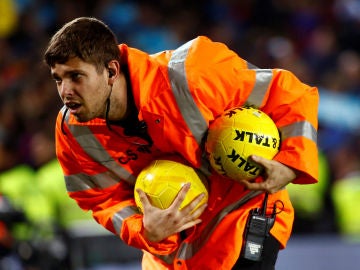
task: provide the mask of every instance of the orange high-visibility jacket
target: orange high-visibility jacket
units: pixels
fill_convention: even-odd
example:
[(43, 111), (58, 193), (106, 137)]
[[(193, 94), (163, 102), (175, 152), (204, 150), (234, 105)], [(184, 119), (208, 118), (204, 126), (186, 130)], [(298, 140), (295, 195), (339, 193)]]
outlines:
[[(136, 49), (130, 48), (123, 44), (119, 46), (123, 63), (128, 66), (130, 81), (136, 106), (139, 112), (138, 118), (146, 123), (148, 132), (154, 142), (151, 146), (142, 138), (124, 136), (124, 128), (113, 124), (110, 131), (103, 119), (95, 119), (85, 123), (78, 123), (63, 107), (57, 119), (56, 136), (57, 156), (62, 166), (69, 195), (84, 209), (92, 211), (95, 219), (107, 229), (120, 236), (123, 241), (144, 251), (143, 269), (231, 269), (238, 258), (241, 250), (245, 223), (250, 210), (261, 206), (264, 195), (253, 196), (242, 185), (210, 171), (204, 159), (202, 140), (211, 122), (225, 110), (246, 104), (257, 107), (267, 113), (275, 122), (281, 133), (281, 149), (274, 159), (297, 170), (298, 176), (294, 183), (304, 184), (317, 183), (318, 171), (317, 148), (316, 141), (318, 97), (317, 89), (300, 82), (291, 72), (279, 69), (259, 69), (242, 59), (223, 44), (214, 42), (205, 37), (198, 37), (175, 50), (149, 55)], [(191, 165), (208, 173), (209, 187), (209, 199), (207, 208), (201, 217), (203, 222), (186, 231), (186, 239), (174, 235), (158, 243), (149, 242), (143, 235), (142, 215), (137, 210), (133, 196), (133, 184), (140, 170), (152, 160), (164, 155), (177, 154)], [(285, 247), (291, 232), (293, 220), (293, 210), (286, 189), (269, 196), (268, 212), (272, 211), (273, 205), (277, 200), (277, 217), (271, 233)]]

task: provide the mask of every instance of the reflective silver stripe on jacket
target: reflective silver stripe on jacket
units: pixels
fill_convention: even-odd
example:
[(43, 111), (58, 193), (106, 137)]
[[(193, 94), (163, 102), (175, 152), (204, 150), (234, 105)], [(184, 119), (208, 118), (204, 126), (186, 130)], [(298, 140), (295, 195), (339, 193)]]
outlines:
[(204, 118), (194, 100), (191, 94), (186, 76), (185, 65), (185, 60), (187, 56), (189, 48), (190, 48), (193, 42), (193, 40), (186, 43), (174, 51), (168, 64), (168, 72), (172, 90), (180, 111), (186, 123), (196, 140), (200, 146), (202, 139), (208, 128), (207, 122)]
[[(172, 54), (170, 60), (168, 64), (168, 70), (169, 78), (173, 93), (179, 109), (183, 118), (195, 139), (199, 146), (201, 146), (202, 140), (208, 128), (207, 122), (204, 118), (194, 100), (191, 94), (190, 90), (186, 76), (185, 65), (185, 61), (189, 50), (194, 40), (191, 40), (175, 50)], [(200, 169), (205, 175), (210, 175), (209, 167), (209, 163), (205, 155), (202, 158), (202, 165)]]
[(254, 70), (256, 74), (255, 73), (256, 78), (254, 87), (251, 92), (245, 104), (251, 106), (258, 108), (260, 107), (266, 94), (273, 77), (273, 74), (271, 69), (260, 69), (254, 65), (248, 62), (247, 63), (247, 67), (250, 69)]
[[(76, 140), (85, 152), (96, 161), (106, 167), (112, 174), (108, 174), (107, 177), (113, 177), (114, 181), (118, 182), (124, 180), (131, 184), (135, 184), (136, 177), (128, 172), (125, 168), (117, 164), (117, 162), (113, 159), (87, 126), (73, 125), (69, 125), (69, 118), (70, 114), (66, 114), (65, 120), (67, 124), (70, 131)], [(62, 113), (64, 113), (65, 107), (62, 108)], [(72, 179), (68, 179), (68, 183), (69, 181)], [(97, 183), (101, 185), (101, 182)]]
[(301, 136), (305, 137), (317, 143), (317, 132), (313, 125), (309, 122), (307, 121), (303, 121), (294, 123), (279, 128), (281, 136), (281, 140), (284, 140), (290, 137), (294, 137)]
[(117, 234), (120, 234), (122, 226), (123, 221), (128, 217), (129, 217), (135, 214), (140, 213), (137, 207), (133, 206), (128, 206), (124, 208), (114, 214), (112, 218), (113, 225), (115, 230)]
[[(114, 181), (114, 177), (109, 177), (107, 174), (111, 172), (101, 173), (96, 175), (90, 176), (83, 174), (76, 174), (69, 176), (65, 176), (66, 187), (68, 191), (80, 191), (95, 188), (104, 188), (109, 187), (116, 183), (116, 181)], [(138, 207), (133, 206), (128, 206), (113, 214), (112, 220), (113, 226), (117, 234), (119, 234), (121, 230), (122, 226), (123, 220), (132, 215), (139, 213)]]
[(70, 192), (83, 191), (90, 189), (97, 188), (103, 189), (111, 186), (119, 182), (119, 178), (113, 175), (114, 174), (109, 171), (90, 176), (82, 173), (69, 175), (70, 176), (65, 176), (66, 189)]
[[(72, 125), (69, 124), (69, 115), (65, 115), (65, 119), (70, 131), (76, 140), (86, 153), (96, 161), (100, 163), (108, 169), (109, 171), (90, 176), (83, 174), (76, 174), (65, 176), (66, 187), (68, 191), (81, 191), (96, 188), (101, 188), (103, 189), (111, 186), (123, 180), (127, 181), (129, 183), (134, 184), (136, 178), (121, 166), (117, 164), (115, 160), (110, 156), (88, 127), (84, 126)], [(139, 212), (136, 206), (128, 206), (115, 213), (112, 217), (112, 221), (115, 231), (119, 234), (121, 230), (123, 220), (130, 216)], [(62, 113), (65, 114), (65, 107), (62, 107)]]
[(254, 87), (251, 92), (251, 93), (246, 102), (248, 104), (255, 105), (256, 107), (260, 107), (264, 97), (267, 92), (268, 88), (273, 77), (273, 71), (269, 69), (256, 69), (256, 78)]
[(168, 264), (172, 264), (173, 263), (177, 253), (177, 250), (174, 251), (174, 252), (168, 255), (162, 255), (152, 254), (163, 261)]
[[(251, 93), (246, 102), (246, 104), (259, 108), (261, 105), (264, 99), (270, 84), (273, 77), (272, 69), (260, 69), (251, 63), (247, 62), (247, 67), (255, 71), (256, 73), (256, 79), (254, 87), (251, 92)], [(283, 140), (292, 137), (302, 136), (314, 141), (316, 144), (317, 140), (317, 131), (311, 123), (307, 121), (303, 121), (301, 122), (293, 123), (284, 127), (280, 128), (281, 134), (281, 139)]]

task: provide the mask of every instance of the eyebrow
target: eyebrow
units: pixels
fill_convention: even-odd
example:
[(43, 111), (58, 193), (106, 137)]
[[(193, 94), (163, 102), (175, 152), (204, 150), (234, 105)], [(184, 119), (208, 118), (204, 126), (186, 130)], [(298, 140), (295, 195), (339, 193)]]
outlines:
[[(76, 69), (72, 70), (66, 71), (65, 70), (64, 75), (63, 77), (68, 77), (74, 74), (81, 73), (79, 74), (84, 74), (84, 72), (80, 70)], [(55, 72), (51, 72), (51, 74), (53, 78), (57, 77), (61, 77)]]

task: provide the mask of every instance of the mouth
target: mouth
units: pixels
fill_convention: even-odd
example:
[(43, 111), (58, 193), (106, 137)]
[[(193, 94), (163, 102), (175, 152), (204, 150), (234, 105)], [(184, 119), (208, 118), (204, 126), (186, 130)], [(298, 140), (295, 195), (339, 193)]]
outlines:
[(65, 105), (70, 111), (72, 113), (76, 113), (81, 106), (81, 104), (73, 102), (66, 102)]

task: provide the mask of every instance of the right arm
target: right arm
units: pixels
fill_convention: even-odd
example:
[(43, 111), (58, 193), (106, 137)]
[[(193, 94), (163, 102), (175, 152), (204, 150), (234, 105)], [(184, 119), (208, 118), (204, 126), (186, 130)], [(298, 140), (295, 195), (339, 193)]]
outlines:
[[(63, 170), (67, 189), (69, 196), (76, 201), (79, 206), (86, 211), (91, 210), (95, 220), (109, 231), (121, 237), (124, 242), (137, 248), (146, 250), (154, 254), (166, 255), (171, 253), (178, 248), (180, 240), (178, 232), (190, 226), (183, 221), (189, 214), (187, 211), (180, 211), (176, 207), (174, 213), (177, 220), (167, 218), (168, 209), (164, 210), (156, 209), (142, 196), (145, 216), (138, 212), (134, 198), (134, 186), (120, 179), (99, 163), (94, 161), (79, 145), (65, 124), (63, 127), (66, 134), (61, 131), (61, 120), (62, 116), (60, 112), (57, 120), (56, 133), (56, 147), (57, 157)], [(159, 226), (152, 226), (152, 220), (162, 220), (167, 222), (160, 223)], [(159, 236), (158, 229), (162, 226), (166, 226), (167, 230), (160, 229), (163, 233)], [(182, 220), (179, 226), (165, 225), (167, 224), (175, 224), (178, 220)], [(185, 194), (179, 196), (180, 203), (183, 199)]]

